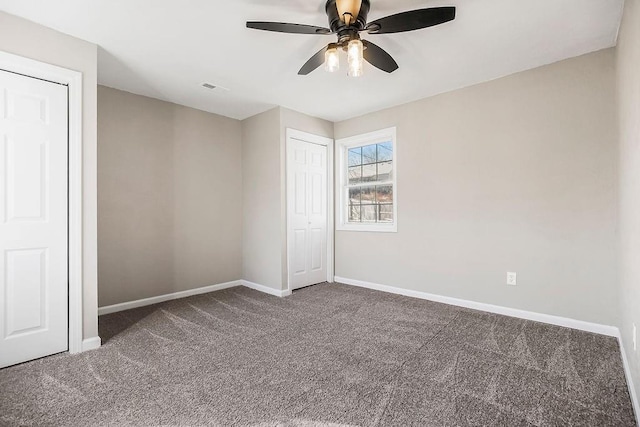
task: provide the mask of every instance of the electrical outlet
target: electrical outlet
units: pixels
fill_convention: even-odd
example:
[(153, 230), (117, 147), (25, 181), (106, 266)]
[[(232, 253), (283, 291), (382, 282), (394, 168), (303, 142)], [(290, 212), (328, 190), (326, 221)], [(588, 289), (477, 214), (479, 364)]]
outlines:
[(637, 331), (635, 323), (633, 323), (633, 327), (632, 329), (633, 333), (632, 338), (633, 342), (633, 346), (634, 352), (637, 351)]
[(514, 286), (518, 285), (517, 284), (517, 274), (514, 272), (507, 272), (507, 285)]

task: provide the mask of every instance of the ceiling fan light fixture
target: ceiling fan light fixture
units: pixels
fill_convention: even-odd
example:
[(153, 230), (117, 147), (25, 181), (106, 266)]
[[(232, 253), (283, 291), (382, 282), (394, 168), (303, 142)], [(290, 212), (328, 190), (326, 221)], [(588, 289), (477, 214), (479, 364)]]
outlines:
[(332, 43), (328, 47), (325, 54), (325, 70), (328, 72), (335, 72), (339, 70), (340, 64), (338, 48), (337, 44)]
[(326, 0), (325, 10), (329, 23), (329, 29), (312, 25), (281, 22), (246, 21), (247, 28), (281, 33), (319, 35), (335, 34), (338, 40), (335, 48), (325, 45), (308, 60), (297, 73), (305, 76), (324, 65), (327, 70), (332, 72), (339, 69), (338, 50), (346, 50), (348, 58), (348, 76), (362, 76), (365, 61), (383, 72), (394, 73), (399, 67), (397, 63), (384, 49), (368, 40), (360, 40), (360, 33), (366, 32), (370, 35), (403, 33), (440, 25), (456, 19), (456, 6), (449, 6), (418, 9), (398, 13), (369, 22), (368, 18), (372, 0)]
[(349, 42), (347, 47), (348, 65), (348, 76), (353, 77), (359, 77), (363, 75), (364, 63), (364, 47), (362, 41), (359, 39), (354, 39)]
[(362, 5), (362, 0), (336, 0), (336, 6), (340, 17), (346, 25), (351, 25), (357, 18), (360, 12)]

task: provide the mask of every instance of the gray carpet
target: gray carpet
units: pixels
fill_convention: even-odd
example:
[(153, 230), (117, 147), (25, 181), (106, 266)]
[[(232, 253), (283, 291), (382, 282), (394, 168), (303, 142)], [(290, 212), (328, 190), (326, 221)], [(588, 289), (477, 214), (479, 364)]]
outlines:
[(348, 286), (323, 284), (298, 291), (284, 300), (244, 288), (236, 288), (100, 317), (100, 334), (105, 345), (98, 350), (74, 356), (63, 354), (0, 370), (0, 425), (127, 426), (173, 425), (312, 426), (464, 426), (475, 425), (498, 426), (634, 426), (635, 422), (616, 340), (612, 338)]

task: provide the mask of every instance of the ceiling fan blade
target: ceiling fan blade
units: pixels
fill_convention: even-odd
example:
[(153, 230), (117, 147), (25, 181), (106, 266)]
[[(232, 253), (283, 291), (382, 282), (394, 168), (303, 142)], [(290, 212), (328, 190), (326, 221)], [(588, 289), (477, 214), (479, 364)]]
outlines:
[(386, 34), (410, 31), (421, 29), (441, 24), (455, 19), (456, 11), (456, 7), (439, 7), (437, 8), (431, 8), (409, 11), (393, 15), (373, 21), (367, 25), (366, 30), (371, 34)]
[(362, 40), (363, 44), (365, 48), (364, 53), (364, 59), (372, 65), (379, 69), (388, 73), (391, 73), (398, 69), (399, 67), (395, 60), (384, 50), (378, 46), (366, 40)]
[(268, 22), (250, 21), (246, 23), (247, 28), (269, 31), (275, 32), (299, 34), (319, 34), (324, 35), (333, 33), (330, 29), (326, 28), (309, 25), (286, 23)]
[(328, 45), (319, 51), (306, 62), (297, 74), (302, 75), (307, 75), (325, 63), (325, 54), (328, 48)]

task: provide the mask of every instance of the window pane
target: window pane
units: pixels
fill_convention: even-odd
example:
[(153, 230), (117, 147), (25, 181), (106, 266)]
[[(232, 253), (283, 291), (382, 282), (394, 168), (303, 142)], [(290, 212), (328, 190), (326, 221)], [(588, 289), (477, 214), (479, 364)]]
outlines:
[(361, 189), (359, 188), (350, 188), (349, 191), (349, 203), (355, 205), (359, 205), (361, 202), (360, 198), (361, 194)]
[(376, 165), (375, 163), (373, 164), (363, 165), (362, 168), (362, 182), (367, 182), (376, 181), (377, 179), (377, 172)]
[(380, 181), (390, 181), (392, 178), (393, 163), (391, 162), (384, 162), (382, 163), (378, 163), (377, 168), (378, 166), (378, 175), (377, 180)]
[(379, 214), (378, 221), (381, 222), (393, 222), (393, 205), (391, 204), (382, 204), (384, 205), (379, 205)]
[(393, 152), (392, 145), (391, 141), (386, 143), (378, 144), (377, 147), (377, 161), (380, 162), (387, 161), (391, 161), (393, 158)]
[(358, 205), (350, 205), (349, 210), (349, 222), (360, 222), (360, 206)]
[(387, 224), (394, 223), (393, 185), (375, 185), (384, 182), (393, 181), (394, 172), (394, 154), (392, 142), (384, 142), (347, 149), (347, 176), (348, 182), (342, 184), (347, 186), (348, 195), (347, 218), (349, 223), (367, 223), (371, 224), (380, 223)]
[(354, 166), (361, 165), (362, 163), (362, 158), (361, 154), (362, 150), (361, 146), (356, 148), (350, 149), (348, 151), (348, 162), (349, 166)]
[(361, 221), (364, 222), (376, 222), (377, 214), (376, 216), (377, 206), (375, 205), (362, 205), (361, 208)]
[(368, 145), (370, 146), (366, 146), (362, 147), (362, 154), (363, 164), (366, 164), (375, 163), (377, 158), (376, 150), (376, 145)]
[(349, 178), (349, 185), (360, 183), (362, 180), (362, 166), (356, 166), (354, 167), (349, 167), (349, 172), (348, 170)]
[(376, 186), (376, 203), (393, 203), (393, 188), (391, 184), (386, 186)]
[(374, 204), (375, 202), (375, 187), (371, 186), (373, 187), (362, 187), (361, 190), (361, 196), (362, 204)]

